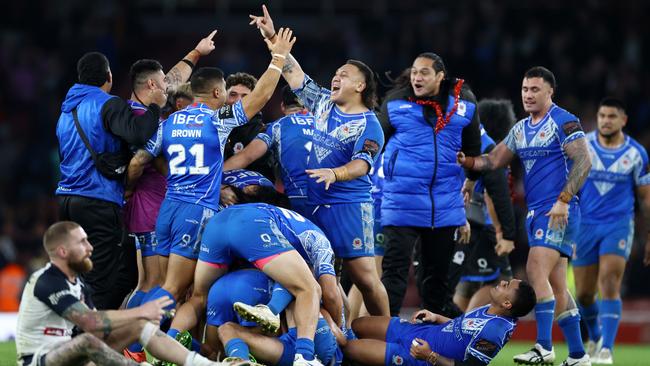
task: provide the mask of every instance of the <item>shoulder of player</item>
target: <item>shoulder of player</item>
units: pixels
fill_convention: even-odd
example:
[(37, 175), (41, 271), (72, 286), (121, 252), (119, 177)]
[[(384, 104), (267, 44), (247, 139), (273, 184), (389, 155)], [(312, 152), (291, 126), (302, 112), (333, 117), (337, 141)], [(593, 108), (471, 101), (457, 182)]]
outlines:
[(34, 286), (34, 295), (38, 297), (47, 297), (51, 294), (64, 290), (69, 289), (67, 280), (65, 276), (55, 265), (49, 263), (45, 267), (33, 274)]
[(646, 156), (647, 158), (647, 151), (645, 147), (635, 139), (629, 135), (628, 134), (624, 134), (626, 139), (629, 141), (629, 145), (633, 148), (637, 149), (641, 154)]
[(553, 120), (557, 125), (562, 125), (568, 122), (580, 122), (579, 118), (575, 115), (562, 108), (555, 104), (551, 108), (550, 115)]

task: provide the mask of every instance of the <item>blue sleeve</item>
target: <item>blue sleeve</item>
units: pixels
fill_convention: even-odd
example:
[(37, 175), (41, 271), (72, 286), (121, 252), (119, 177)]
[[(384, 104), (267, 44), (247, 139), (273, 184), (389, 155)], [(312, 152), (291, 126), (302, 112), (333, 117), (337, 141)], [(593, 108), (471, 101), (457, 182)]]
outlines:
[(244, 110), (243, 105), (241, 99), (232, 105), (225, 105), (215, 112), (212, 118), (213, 125), (219, 130), (228, 132), (237, 127), (248, 123), (248, 119)]
[(511, 128), (511, 129), (508, 134), (504, 139), (503, 142), (508, 149), (515, 154), (517, 153), (517, 138), (518, 134), (523, 133), (521, 130), (523, 126), (522, 126), (521, 122), (516, 124)]
[(647, 152), (643, 146), (635, 144), (639, 153), (641, 157), (637, 165), (634, 170), (634, 181), (636, 186), (641, 186), (650, 185), (650, 170), (649, 161), (648, 157)]
[(558, 134), (561, 146), (564, 146), (569, 143), (580, 138), (584, 138), (585, 134), (580, 123), (579, 118), (565, 111), (559, 118), (558, 125)]
[(275, 139), (274, 140), (273, 133), (273, 129), (277, 122), (271, 124), (267, 127), (266, 131), (260, 133), (254, 138), (261, 140), (267, 145), (267, 149), (272, 149), (273, 144)]
[(162, 144), (163, 129), (164, 121), (159, 124), (159, 125), (157, 130), (151, 138), (147, 142), (143, 148), (150, 154), (155, 157), (161, 154)]
[(330, 242), (323, 233), (315, 230), (309, 230), (299, 235), (300, 240), (303, 241), (303, 246), (312, 265), (314, 270), (314, 274), (316, 279), (325, 274), (336, 276), (334, 268), (334, 254)]
[(44, 303), (56, 313), (60, 316), (70, 307), (80, 301), (72, 292), (64, 279), (56, 276), (51, 276), (46, 273), (39, 277), (34, 288), (34, 296)]
[(468, 346), (466, 354), (470, 355), (488, 365), (492, 360), (505, 345), (509, 340), (514, 328), (500, 319), (490, 319), (479, 333), (473, 337)]
[(306, 74), (302, 85), (300, 88), (293, 90), (297, 97), (302, 101), (303, 105), (315, 115), (320, 115), (319, 111), (322, 111), (329, 101), (331, 92), (328, 89), (320, 87), (317, 83)]
[(365, 128), (355, 143), (351, 160), (360, 159), (366, 161), (371, 169), (373, 168), (379, 157), (379, 154), (382, 150), (384, 143), (384, 135), (380, 124), (373, 112), (372, 118), (368, 118)]

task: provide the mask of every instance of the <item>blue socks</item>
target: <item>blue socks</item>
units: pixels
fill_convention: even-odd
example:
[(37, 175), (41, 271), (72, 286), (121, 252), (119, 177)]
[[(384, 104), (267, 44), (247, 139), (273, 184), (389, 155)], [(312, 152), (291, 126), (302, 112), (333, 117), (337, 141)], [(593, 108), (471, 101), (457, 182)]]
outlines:
[(552, 328), (554, 317), (555, 299), (551, 298), (550, 300), (539, 302), (535, 305), (535, 315), (537, 327), (537, 343), (541, 345), (545, 349), (550, 351), (552, 348)]
[(267, 305), (273, 314), (277, 315), (283, 311), (294, 299), (291, 293), (278, 282), (275, 282), (273, 287), (270, 301)]
[(599, 322), (599, 307), (597, 301), (592, 304), (588, 306), (578, 305), (582, 319), (584, 320), (587, 326), (589, 335), (589, 339), (596, 342), (600, 339), (601, 335), (601, 330)]
[(569, 349), (569, 357), (576, 359), (582, 358), (585, 354), (580, 331), (580, 316), (577, 309), (573, 308), (562, 313), (558, 318), (558, 323), (563, 333)]
[(243, 340), (239, 338), (234, 338), (226, 343), (225, 347), (225, 351), (228, 357), (236, 357), (240, 358), (244, 360), (249, 360), (249, 348)]
[(177, 338), (176, 337), (180, 332), (179, 330), (172, 328), (171, 328), (167, 331), (167, 335), (173, 339)]
[(301, 354), (305, 360), (310, 361), (314, 359), (314, 353), (315, 353), (313, 340), (306, 338), (298, 338), (296, 341), (295, 350), (296, 354)]
[[(143, 291), (137, 290), (132, 295), (126, 304), (126, 308), (129, 309), (137, 307), (141, 305), (143, 300), (148, 293)], [(127, 347), (130, 352), (143, 352), (143, 347), (139, 342), (135, 342)]]
[(615, 300), (601, 300), (600, 307), (600, 319), (602, 326), (603, 344), (603, 348), (608, 348), (612, 350), (616, 336), (622, 311), (622, 302), (619, 298)]

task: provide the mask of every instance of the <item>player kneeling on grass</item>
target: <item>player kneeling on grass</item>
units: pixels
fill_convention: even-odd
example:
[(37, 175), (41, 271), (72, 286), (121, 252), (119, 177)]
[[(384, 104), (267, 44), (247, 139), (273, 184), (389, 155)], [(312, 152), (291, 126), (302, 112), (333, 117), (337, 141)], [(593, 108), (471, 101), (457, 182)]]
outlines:
[(355, 320), (352, 324), (353, 330), (360, 339), (348, 341), (344, 349), (347, 359), (366, 365), (426, 366), (426, 364), (447, 366), (454, 365), (475, 366), (488, 364), (507, 343), (516, 325), (517, 318), (524, 316), (532, 310), (536, 302), (535, 292), (527, 282), (514, 279), (508, 282), (503, 281), (490, 291), (491, 303), (452, 319), (424, 310), (415, 313), (410, 322), (396, 317), (363, 317)]
[[(165, 297), (128, 310), (96, 311), (90, 297), (90, 291), (79, 276), (90, 271), (94, 267), (90, 257), (93, 249), (83, 228), (73, 221), (61, 221), (50, 226), (44, 236), (43, 243), (50, 260), (46, 266), (33, 274), (24, 289), (19, 312), (16, 341), (19, 365), (41, 366), (94, 365), (110, 366), (117, 365), (138, 365), (139, 363), (124, 357), (117, 351), (138, 340), (154, 357), (183, 366), (223, 366), (227, 363), (216, 363), (186, 349), (180, 344), (160, 331), (155, 323), (159, 322), (165, 312), (164, 307), (171, 303), (171, 299)], [(85, 333), (72, 337), (79, 329)], [(148, 365), (145, 361), (139, 365)]]

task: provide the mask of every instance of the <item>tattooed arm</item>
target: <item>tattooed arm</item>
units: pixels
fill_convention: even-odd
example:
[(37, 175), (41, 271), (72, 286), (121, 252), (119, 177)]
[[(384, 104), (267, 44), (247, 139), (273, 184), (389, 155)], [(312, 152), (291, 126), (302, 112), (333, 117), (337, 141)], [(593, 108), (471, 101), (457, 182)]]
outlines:
[(501, 141), (489, 154), (485, 154), (475, 157), (466, 157), (462, 151), (457, 153), (457, 160), (460, 165), (467, 169), (478, 171), (492, 170), (506, 167), (512, 160), (515, 154)]
[(192, 65), (196, 65), (200, 57), (207, 55), (215, 49), (214, 42), (212, 39), (218, 31), (214, 30), (206, 37), (200, 40), (196, 47), (191, 51), (168, 72), (164, 77), (169, 89), (174, 89), (189, 79), (193, 69), (187, 62), (191, 63)]
[(137, 182), (143, 173), (146, 164), (152, 160), (153, 156), (143, 149), (139, 149), (132, 158), (129, 163), (127, 171), (127, 182), (124, 190), (128, 192), (133, 191)]
[(123, 310), (116, 310), (98, 311), (92, 310), (82, 302), (78, 301), (70, 305), (61, 315), (64, 318), (75, 324), (86, 332), (91, 333), (105, 340), (110, 336), (113, 331), (131, 325), (134, 321), (142, 319), (154, 321), (160, 321), (164, 312), (164, 307), (169, 305), (173, 302), (169, 298), (165, 297), (144, 304), (135, 308)]
[(591, 169), (591, 160), (585, 138), (579, 138), (567, 143), (564, 147), (564, 153), (572, 160), (573, 164), (569, 172), (568, 180), (562, 192), (568, 193), (572, 197), (576, 195), (583, 185)]

